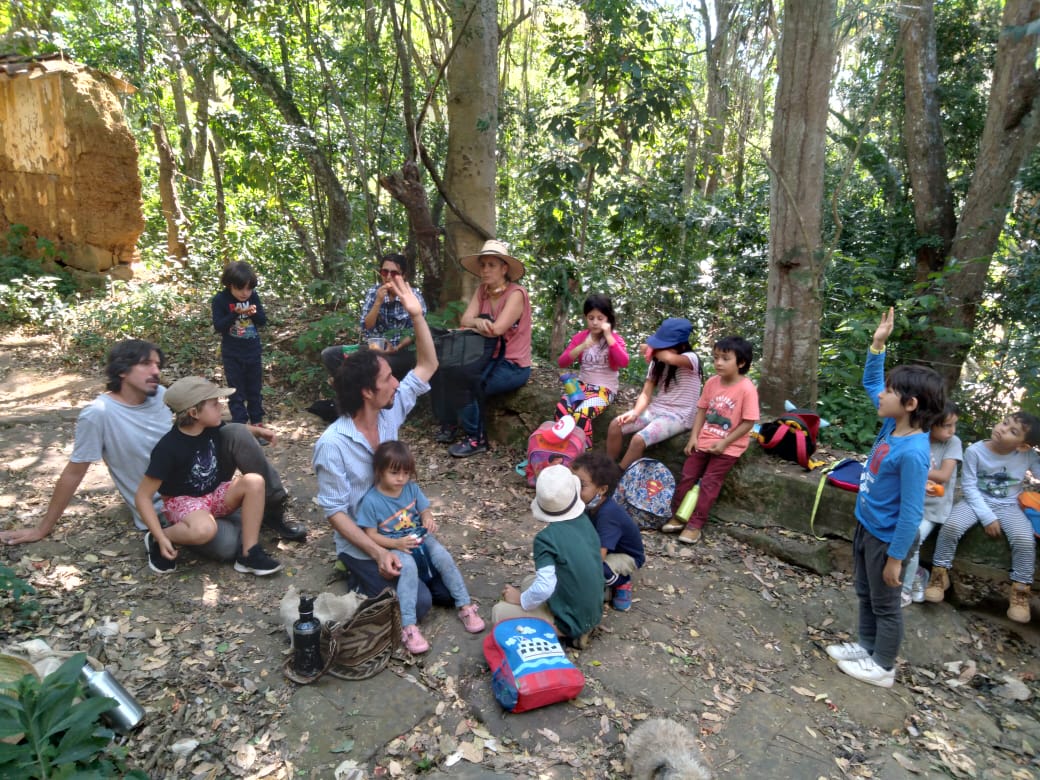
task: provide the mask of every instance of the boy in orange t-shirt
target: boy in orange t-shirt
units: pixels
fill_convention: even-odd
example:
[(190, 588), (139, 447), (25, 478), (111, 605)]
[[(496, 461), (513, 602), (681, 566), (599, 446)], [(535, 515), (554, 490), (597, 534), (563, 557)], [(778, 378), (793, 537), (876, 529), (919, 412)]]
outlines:
[[(678, 541), (689, 544), (698, 543), (710, 511), (721, 490), (725, 477), (748, 446), (749, 433), (759, 418), (759, 406), (757, 388), (747, 375), (753, 356), (751, 344), (741, 337), (731, 336), (717, 341), (713, 348), (713, 362), (715, 373), (705, 384), (698, 401), (696, 415), (688, 443), (683, 449), (687, 456), (672, 502), (673, 517), (661, 528), (662, 532), (673, 533), (681, 531)], [(674, 515), (686, 493), (698, 482), (700, 487), (696, 505), (688, 522)]]

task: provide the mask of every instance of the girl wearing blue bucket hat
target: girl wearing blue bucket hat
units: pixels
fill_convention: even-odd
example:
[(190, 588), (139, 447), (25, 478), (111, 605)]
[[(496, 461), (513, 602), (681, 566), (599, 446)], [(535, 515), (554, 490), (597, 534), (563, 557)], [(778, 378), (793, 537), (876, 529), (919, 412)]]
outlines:
[(691, 429), (701, 389), (702, 371), (700, 361), (690, 346), (692, 324), (685, 318), (670, 318), (665, 320), (647, 341), (646, 355), (649, 365), (643, 388), (632, 409), (617, 416), (609, 425), (606, 446), (608, 455), (616, 461), (621, 453), (624, 435), (634, 434), (619, 464), (623, 470), (642, 456), (646, 448)]

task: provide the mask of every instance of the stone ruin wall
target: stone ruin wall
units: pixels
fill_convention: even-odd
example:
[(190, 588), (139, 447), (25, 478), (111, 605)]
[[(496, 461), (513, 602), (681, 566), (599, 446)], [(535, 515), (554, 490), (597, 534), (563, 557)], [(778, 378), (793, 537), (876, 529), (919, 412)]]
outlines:
[(16, 64), (0, 61), (0, 236), (16, 223), (27, 226), (32, 237), (47, 238), (58, 247), (61, 261), (80, 278), (85, 274), (130, 278), (130, 264), (138, 259), (137, 241), (144, 228), (136, 141), (126, 124), (116, 90), (128, 92), (134, 88), (116, 79), (59, 59), (22, 61)]

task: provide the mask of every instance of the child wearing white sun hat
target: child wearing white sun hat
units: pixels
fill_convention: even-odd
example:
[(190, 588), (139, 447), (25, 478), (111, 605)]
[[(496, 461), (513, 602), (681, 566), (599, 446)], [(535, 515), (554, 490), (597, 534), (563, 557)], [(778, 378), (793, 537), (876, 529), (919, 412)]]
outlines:
[(565, 465), (552, 465), (540, 472), (536, 484), (536, 497), (531, 506), (533, 517), (546, 525), (534, 537), (533, 548), (536, 574), (525, 579), (522, 589), (509, 584), (503, 589), (502, 600), (492, 609), (493, 622), (524, 616), (541, 618), (554, 625), (558, 634), (578, 647), (584, 647), (593, 628), (599, 624), (602, 614), (602, 568), (599, 537), (587, 515), (580, 494), (581, 486), (578, 477)]

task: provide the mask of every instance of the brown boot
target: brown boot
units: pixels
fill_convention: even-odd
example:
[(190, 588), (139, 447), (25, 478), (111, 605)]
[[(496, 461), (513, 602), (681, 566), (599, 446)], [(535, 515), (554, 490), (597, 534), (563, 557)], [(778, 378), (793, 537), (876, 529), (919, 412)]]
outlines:
[(926, 601), (934, 603), (939, 603), (943, 601), (945, 592), (950, 586), (949, 569), (937, 566), (933, 566), (929, 582), (924, 595)]
[(1015, 622), (1024, 623), (1028, 623), (1031, 617), (1029, 600), (1031, 591), (1030, 585), (1024, 583), (1012, 582), (1009, 593), (1009, 607), (1007, 611), (1007, 617)]

